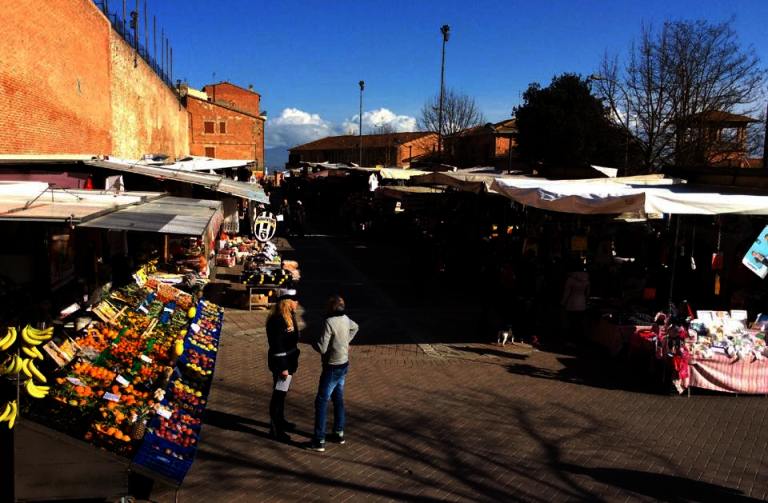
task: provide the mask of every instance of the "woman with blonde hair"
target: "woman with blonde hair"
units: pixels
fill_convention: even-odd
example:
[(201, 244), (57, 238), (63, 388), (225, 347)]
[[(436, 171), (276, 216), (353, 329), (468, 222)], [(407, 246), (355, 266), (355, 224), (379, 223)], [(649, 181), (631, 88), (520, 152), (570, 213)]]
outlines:
[(273, 377), (273, 390), (269, 408), (271, 424), (270, 433), (274, 439), (283, 442), (290, 442), (290, 437), (286, 432), (295, 429), (295, 424), (289, 422), (284, 418), (285, 401), (291, 377), (297, 371), (300, 352), (298, 346), (299, 332), (295, 314), (298, 304), (294, 290), (280, 296), (266, 323), (266, 328), (268, 343), (268, 365)]

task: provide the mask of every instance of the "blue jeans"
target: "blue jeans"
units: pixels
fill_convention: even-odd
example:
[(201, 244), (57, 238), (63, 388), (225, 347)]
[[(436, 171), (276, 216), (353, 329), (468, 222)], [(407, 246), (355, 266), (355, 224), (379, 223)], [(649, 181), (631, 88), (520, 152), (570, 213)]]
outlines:
[(343, 432), (345, 423), (345, 414), (343, 397), (344, 393), (345, 380), (348, 370), (349, 364), (347, 363), (340, 366), (328, 366), (324, 365), (320, 378), (318, 389), (315, 401), (315, 416), (314, 439), (317, 442), (324, 442), (325, 438), (328, 401), (332, 399), (334, 407), (334, 419), (333, 432)]

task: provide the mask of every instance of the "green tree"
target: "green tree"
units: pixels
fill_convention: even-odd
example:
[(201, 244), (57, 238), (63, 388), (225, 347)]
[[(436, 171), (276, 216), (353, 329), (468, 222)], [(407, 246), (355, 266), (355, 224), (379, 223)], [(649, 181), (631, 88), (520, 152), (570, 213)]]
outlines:
[(562, 167), (581, 167), (591, 164), (622, 166), (628, 137), (607, 118), (607, 110), (600, 99), (592, 95), (590, 82), (574, 74), (564, 74), (554, 78), (548, 88), (536, 83), (530, 84), (523, 96), (523, 104), (515, 109), (518, 133), (518, 150), (522, 159), (532, 164)]

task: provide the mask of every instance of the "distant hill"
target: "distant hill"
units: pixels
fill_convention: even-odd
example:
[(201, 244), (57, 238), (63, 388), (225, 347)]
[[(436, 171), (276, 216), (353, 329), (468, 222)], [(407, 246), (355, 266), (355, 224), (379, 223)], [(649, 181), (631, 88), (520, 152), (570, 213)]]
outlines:
[(288, 159), (289, 153), (287, 146), (278, 146), (280, 147), (265, 148), (265, 165), (271, 170), (276, 169), (283, 170)]

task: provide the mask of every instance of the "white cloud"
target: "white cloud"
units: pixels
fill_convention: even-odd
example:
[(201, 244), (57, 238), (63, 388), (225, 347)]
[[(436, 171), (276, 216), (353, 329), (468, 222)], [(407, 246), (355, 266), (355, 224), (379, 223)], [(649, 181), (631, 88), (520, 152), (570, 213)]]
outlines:
[[(396, 132), (406, 132), (415, 131), (416, 127), (416, 118), (405, 115), (398, 115), (386, 108), (381, 108), (376, 110), (364, 112), (362, 116), (363, 128), (363, 133), (368, 134), (374, 132), (378, 129), (384, 127), (389, 127)], [(350, 119), (346, 120), (342, 125), (343, 130), (348, 133), (357, 134), (359, 125), (359, 115), (355, 115)]]
[(285, 108), (277, 119), (267, 119), (265, 142), (267, 147), (284, 146), (291, 147), (305, 143), (327, 136), (337, 134), (337, 129), (329, 122), (321, 118), (319, 114), (313, 114), (294, 108)]
[[(345, 120), (340, 125), (325, 120), (318, 114), (314, 114), (294, 108), (285, 108), (277, 118), (267, 120), (265, 143), (268, 148), (272, 147), (283, 146), (291, 147), (313, 141), (328, 136), (358, 133), (358, 115)], [(388, 126), (398, 132), (414, 131), (416, 127), (416, 119), (410, 116), (397, 114), (386, 108), (363, 112), (363, 132), (368, 134), (383, 126)]]

